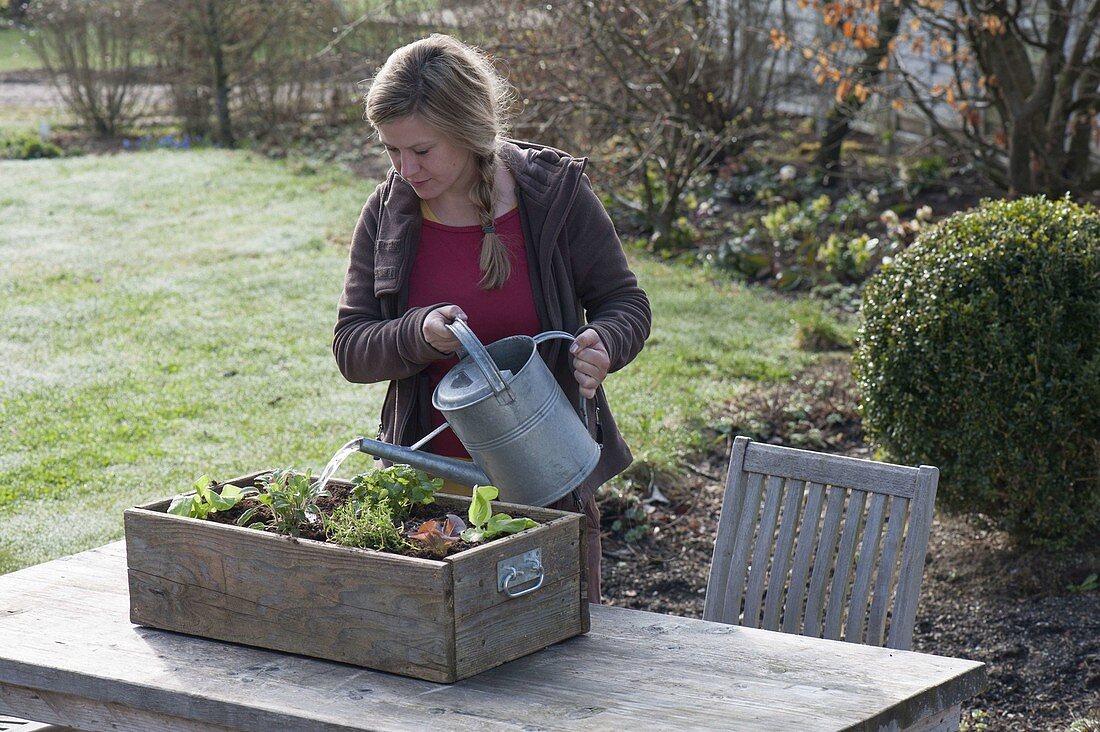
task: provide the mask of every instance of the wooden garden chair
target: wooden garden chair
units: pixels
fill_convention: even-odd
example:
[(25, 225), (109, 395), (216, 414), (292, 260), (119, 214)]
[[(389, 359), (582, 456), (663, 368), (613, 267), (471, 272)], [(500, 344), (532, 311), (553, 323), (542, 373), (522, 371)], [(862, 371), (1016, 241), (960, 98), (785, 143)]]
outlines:
[(938, 468), (924, 465), (915, 468), (754, 442), (745, 436), (734, 439), (705, 601), (703, 619), (804, 635), (904, 649), (910, 648), (938, 478)]

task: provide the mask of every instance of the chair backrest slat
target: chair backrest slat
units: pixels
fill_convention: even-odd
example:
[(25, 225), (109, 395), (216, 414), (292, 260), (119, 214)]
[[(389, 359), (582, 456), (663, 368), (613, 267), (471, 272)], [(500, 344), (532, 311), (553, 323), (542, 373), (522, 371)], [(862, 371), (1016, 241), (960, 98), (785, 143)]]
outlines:
[(740, 613), (742, 603), (744, 584), (749, 567), (748, 560), (759, 512), (760, 500), (763, 488), (764, 476), (757, 474), (751, 474), (744, 479), (745, 491), (744, 499), (741, 503), (741, 512), (738, 518), (738, 530), (732, 558), (732, 568), (726, 590), (724, 606), (736, 614)]
[(835, 488), (830, 488), (823, 522), (810, 579), (802, 634), (820, 637), (822, 630), (822, 613), (824, 608), (826, 588), (830, 569), (834, 561), (834, 553), (838, 542), (845, 503), (845, 490)]
[(939, 471), (929, 465), (916, 468), (765, 444), (739, 437), (734, 440), (704, 609), (705, 619), (872, 644), (908, 649), (911, 641)]
[(845, 605), (843, 599), (847, 594), (850, 577), (863, 517), (863, 510), (866, 494), (854, 490), (850, 495), (844, 523), (844, 528), (838, 550), (830, 588), (830, 601), (827, 606), (825, 625), (821, 636), (828, 639), (839, 639), (841, 635), (841, 627)]
[(818, 534), (817, 530), (820, 520), (825, 493), (824, 486), (818, 483), (810, 483), (806, 489), (807, 498), (798, 535), (793, 566), (784, 604), (781, 630), (790, 633), (800, 633), (803, 615), (803, 607), (812, 558)]
[[(786, 582), (795, 538), (799, 525), (799, 512), (805, 491), (805, 481), (793, 480), (788, 484), (772, 561), (772, 566), (769, 573), (769, 586), (783, 586)], [(780, 623), (780, 612), (783, 606), (783, 592), (770, 592), (766, 595), (762, 626), (778, 628)]]
[(783, 495), (784, 478), (769, 475), (767, 489), (764, 495), (764, 508), (759, 521), (756, 542), (752, 556), (743, 612), (744, 622), (758, 626), (768, 562), (773, 552), (776, 524)]
[(930, 466), (920, 466), (917, 480), (918, 492), (910, 507), (909, 529), (905, 536), (900, 570), (887, 646), (900, 649), (907, 649), (911, 646), (912, 634), (929, 535), (933, 516), (933, 504), (936, 486), (938, 482), (938, 470)]
[(884, 540), (879, 570), (875, 582), (875, 589), (872, 597), (866, 636), (868, 644), (883, 645), (885, 634), (887, 611), (896, 576), (897, 552), (903, 537), (908, 506), (908, 502), (895, 498), (891, 498), (891, 507)]
[(870, 501), (865, 525), (862, 535), (851, 594), (847, 604), (849, 611), (844, 633), (845, 637), (862, 641), (869, 596), (872, 584), (872, 576), (878, 563), (878, 553), (885, 510), (885, 503), (889, 496), (878, 492), (870, 495)]

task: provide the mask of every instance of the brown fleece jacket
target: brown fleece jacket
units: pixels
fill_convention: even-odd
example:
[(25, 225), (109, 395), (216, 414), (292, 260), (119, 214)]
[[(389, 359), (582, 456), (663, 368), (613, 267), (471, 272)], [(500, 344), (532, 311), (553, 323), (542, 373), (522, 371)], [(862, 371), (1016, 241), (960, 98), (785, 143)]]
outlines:
[[(558, 150), (522, 142), (505, 142), (499, 154), (515, 179), (535, 304), (542, 330), (562, 330), (576, 334), (589, 326), (598, 332), (609, 353), (612, 372), (624, 367), (641, 351), (652, 324), (649, 300), (628, 265), (614, 226), (583, 172), (587, 159), (575, 159)], [(342, 374), (351, 382), (366, 383), (390, 380), (379, 429), (380, 439), (408, 446), (428, 432), (429, 384), (423, 371), (428, 364), (444, 356), (424, 341), (421, 328), (428, 312), (447, 303), (408, 309), (408, 280), (420, 238), (421, 212), (416, 192), (392, 171), (368, 199), (355, 230), (334, 336), (333, 351)], [(590, 429), (603, 450), (594, 473), (577, 489), (578, 500), (584, 503), (601, 484), (627, 467), (633, 459), (615, 424), (602, 387), (588, 404)], [(539, 350), (572, 404), (578, 402), (579, 392), (566, 345), (558, 339), (544, 343)]]

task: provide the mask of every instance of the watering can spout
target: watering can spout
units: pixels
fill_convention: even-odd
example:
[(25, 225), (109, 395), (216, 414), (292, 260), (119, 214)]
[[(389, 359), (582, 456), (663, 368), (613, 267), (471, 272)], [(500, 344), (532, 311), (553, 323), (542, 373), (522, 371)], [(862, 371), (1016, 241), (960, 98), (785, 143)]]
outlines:
[(358, 450), (367, 454), (396, 463), (404, 463), (459, 484), (470, 487), (491, 484), (489, 477), (474, 463), (424, 452), (408, 447), (386, 443), (378, 440), (362, 438), (359, 443)]

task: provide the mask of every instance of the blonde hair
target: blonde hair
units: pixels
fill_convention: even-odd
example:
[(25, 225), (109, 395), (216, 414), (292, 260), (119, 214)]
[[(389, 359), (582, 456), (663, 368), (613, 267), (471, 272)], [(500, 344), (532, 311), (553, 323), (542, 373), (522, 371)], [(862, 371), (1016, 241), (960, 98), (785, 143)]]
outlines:
[(511, 89), (483, 53), (447, 35), (433, 34), (395, 50), (376, 74), (365, 97), (366, 118), (374, 126), (414, 115), (472, 154), (479, 174), (470, 194), (484, 232), (479, 261), (481, 289), (501, 288), (512, 272), (506, 247), (495, 232), (493, 210), (495, 172), (499, 145), (504, 133), (506, 114), (512, 99)]

